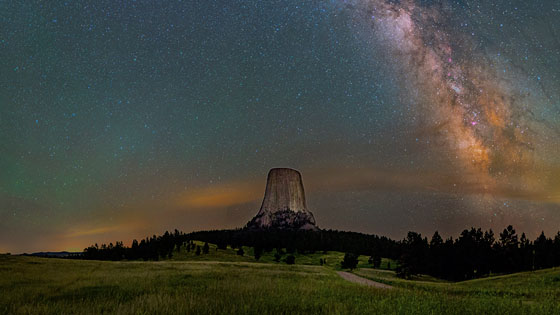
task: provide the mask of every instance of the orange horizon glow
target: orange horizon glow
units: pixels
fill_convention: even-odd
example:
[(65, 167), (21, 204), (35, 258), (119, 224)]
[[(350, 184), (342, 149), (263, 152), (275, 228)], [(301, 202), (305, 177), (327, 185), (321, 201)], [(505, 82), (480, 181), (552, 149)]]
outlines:
[(226, 207), (243, 204), (263, 198), (261, 195), (265, 188), (255, 183), (247, 182), (233, 182), (225, 185), (218, 185), (206, 187), (183, 193), (177, 198), (177, 205), (181, 207), (198, 208), (207, 208)]

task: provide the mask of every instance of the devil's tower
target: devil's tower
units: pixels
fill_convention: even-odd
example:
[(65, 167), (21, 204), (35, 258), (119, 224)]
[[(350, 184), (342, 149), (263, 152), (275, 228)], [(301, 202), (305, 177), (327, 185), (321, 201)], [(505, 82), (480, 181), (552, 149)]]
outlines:
[(257, 215), (247, 224), (247, 228), (252, 229), (301, 229), (316, 230), (315, 220), (312, 213), (307, 210), (303, 184), (301, 175), (298, 171), (287, 168), (274, 168), (269, 171), (264, 199), (261, 207)]

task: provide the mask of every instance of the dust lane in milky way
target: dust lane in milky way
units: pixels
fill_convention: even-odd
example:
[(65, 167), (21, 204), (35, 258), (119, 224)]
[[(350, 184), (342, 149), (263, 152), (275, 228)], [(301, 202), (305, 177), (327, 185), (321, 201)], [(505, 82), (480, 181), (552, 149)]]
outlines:
[[(356, 5), (364, 16), (371, 20), (372, 30), (392, 55), (397, 69), (403, 73), (406, 82), (403, 88), (418, 94), (422, 128), (431, 131), (426, 136), (433, 136), (449, 149), (448, 158), (461, 160), (456, 165), (466, 177), (471, 176), (473, 181), (481, 187), (480, 193), (487, 191), (490, 196), (499, 192), (523, 195), (532, 195), (544, 201), (560, 202), (558, 187), (550, 184), (558, 174), (551, 172), (546, 157), (559, 146), (557, 127), (552, 134), (548, 123), (534, 115), (535, 102), (542, 102), (546, 92), (536, 84), (527, 83), (523, 73), (505, 64), (503, 60), (484, 55), (475, 49), (476, 42), (466, 34), (455, 31), (450, 17), (453, 9), (442, 2), (422, 7), (413, 1), (388, 2), (378, 1), (365, 1)], [(550, 133), (554, 136), (547, 141), (541, 141)]]
[(93, 243), (132, 240), (176, 228), (186, 231), (241, 227), (258, 212), (269, 168), (282, 167), (298, 168), (305, 182), (307, 204), (319, 227), (366, 232), (401, 238), (411, 229), (427, 235), (438, 229), (443, 235), (454, 235), (471, 226), (500, 230), (510, 223), (533, 238), (544, 229), (548, 236), (560, 229), (560, 1), (433, 1), (429, 0), (235, 1), (212, 0), (115, 2), (102, 0), (91, 3), (74, 2), (6, 1), (0, 4), (0, 251), (80, 250)]

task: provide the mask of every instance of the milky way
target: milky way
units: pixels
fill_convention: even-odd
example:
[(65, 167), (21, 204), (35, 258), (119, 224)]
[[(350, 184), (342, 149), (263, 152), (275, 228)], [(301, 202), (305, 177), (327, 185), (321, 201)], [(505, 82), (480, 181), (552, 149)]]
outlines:
[[(413, 1), (388, 2), (378, 1), (358, 1), (351, 6), (365, 19), (370, 21), (373, 32), (388, 51), (394, 64), (403, 77), (402, 88), (418, 95), (423, 128), (429, 131), (421, 136), (433, 136), (449, 149), (448, 156), (460, 160), (455, 166), (461, 169), (467, 183), (477, 185), (476, 193), (494, 195), (523, 195), (558, 202), (558, 191), (548, 191), (548, 170), (543, 171), (541, 157), (556, 150), (559, 141), (552, 139), (539, 146), (536, 140), (551, 132), (546, 123), (538, 119), (532, 111), (539, 99), (530, 94), (547, 94), (537, 85), (528, 83), (523, 73), (507, 65), (499, 56), (493, 58), (476, 49), (476, 42), (469, 35), (476, 35), (457, 31), (450, 18), (454, 9), (445, 3), (420, 5)], [(518, 89), (521, 84), (526, 89)]]
[(308, 205), (320, 227), (374, 233), (400, 239), (411, 229), (425, 234), (455, 235), (472, 226), (499, 230), (510, 224), (534, 237), (543, 230), (550, 236), (560, 228), (560, 1), (395, 1), (369, 0), (295, 1), (219, 0), (122, 2), (102, 0), (89, 3), (64, 1), (5, 1), (0, 3), (0, 251), (79, 250), (95, 242), (129, 241), (176, 228), (186, 231), (243, 226), (258, 210), (269, 168), (292, 167), (302, 172)]

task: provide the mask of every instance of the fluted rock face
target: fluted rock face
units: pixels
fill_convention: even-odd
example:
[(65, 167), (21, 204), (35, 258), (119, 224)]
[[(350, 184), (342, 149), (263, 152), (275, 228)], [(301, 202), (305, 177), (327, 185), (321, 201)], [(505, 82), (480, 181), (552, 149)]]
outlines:
[(269, 228), (286, 229), (317, 229), (313, 215), (307, 209), (303, 184), (301, 175), (298, 171), (287, 168), (276, 168), (269, 171), (265, 194), (262, 205), (258, 213), (247, 225), (248, 228), (257, 229)]

